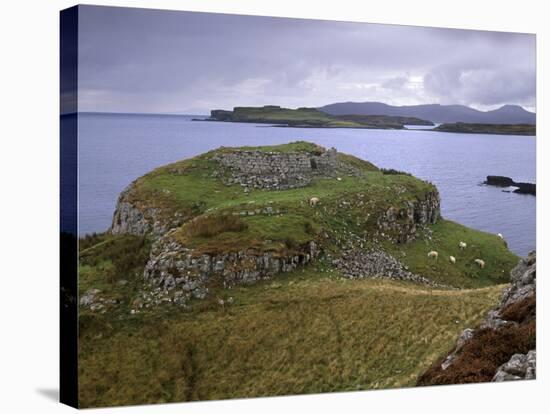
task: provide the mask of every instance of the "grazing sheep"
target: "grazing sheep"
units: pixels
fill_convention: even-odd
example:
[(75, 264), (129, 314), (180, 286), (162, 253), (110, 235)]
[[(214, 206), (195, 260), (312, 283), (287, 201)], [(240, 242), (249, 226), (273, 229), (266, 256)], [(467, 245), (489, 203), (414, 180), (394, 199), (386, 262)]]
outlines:
[(451, 263), (455, 264), (456, 262), (456, 258), (453, 256), (449, 256), (449, 259)]
[(319, 204), (319, 200), (320, 201), (318, 197), (312, 197), (309, 201), (310, 206), (314, 207), (318, 202)]
[(435, 258), (437, 261), (438, 257), (438, 252), (436, 251), (432, 251), (428, 252), (428, 258)]
[(475, 259), (474, 262), (479, 265), (479, 266), (482, 270), (485, 266), (485, 262), (481, 259)]
[(497, 236), (502, 240), (504, 240), (504, 238), (502, 234), (500, 233), (498, 233)]
[(337, 181), (342, 181), (342, 178), (341, 177), (337, 177)]
[(468, 245), (464, 242), (460, 241), (459, 244), (459, 248), (462, 250), (466, 248), (467, 246)]

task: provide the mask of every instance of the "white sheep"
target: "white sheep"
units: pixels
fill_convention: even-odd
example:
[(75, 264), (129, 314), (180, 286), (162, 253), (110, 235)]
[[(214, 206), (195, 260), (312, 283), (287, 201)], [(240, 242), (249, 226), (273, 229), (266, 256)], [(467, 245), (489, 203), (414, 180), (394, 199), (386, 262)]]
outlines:
[(430, 251), (427, 256), (429, 257), (427, 258), (434, 258), (436, 261), (438, 258), (438, 252), (436, 251)]
[(479, 265), (479, 266), (482, 270), (485, 266), (485, 262), (481, 259), (475, 259), (474, 262)]
[(454, 264), (456, 263), (456, 259), (455, 257), (451, 255), (450, 257), (449, 255), (449, 258), (450, 262)]
[(318, 197), (314, 197), (310, 198), (309, 202), (310, 206), (314, 207), (318, 202), (319, 204), (319, 200), (320, 201)]
[(504, 238), (502, 234), (500, 233), (498, 233), (497, 236), (502, 240), (504, 240)]
[(462, 250), (466, 248), (467, 246), (467, 244), (465, 242), (461, 241), (459, 243), (459, 248)]

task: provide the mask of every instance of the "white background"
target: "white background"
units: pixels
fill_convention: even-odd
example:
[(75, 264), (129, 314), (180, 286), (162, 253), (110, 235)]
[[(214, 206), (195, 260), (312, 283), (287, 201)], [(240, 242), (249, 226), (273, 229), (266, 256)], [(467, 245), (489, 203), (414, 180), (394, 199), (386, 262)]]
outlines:
[[(0, 382), (0, 413), (71, 412), (71, 408), (57, 404), (58, 386), (58, 147), (58, 56), (58, 38), (59, 10), (76, 4), (70, 1), (54, 0), (3, 1), (0, 17), (0, 108)], [(549, 33), (545, 1), (465, 0), (444, 1), (440, 0), (364, 1), (281, 0), (249, 1), (245, 0), (119, 1), (99, 1), (99, 4), (249, 14), (464, 28), (537, 33), (538, 69), (537, 87), (538, 139), (538, 213), (548, 211), (548, 191), (544, 177), (548, 175), (548, 147), (544, 131), (544, 106), (550, 95), (545, 77), (548, 73)], [(549, 368), (543, 343), (547, 347), (548, 329), (541, 329), (549, 309), (539, 297), (549, 294), (545, 280), (548, 261), (545, 256), (547, 243), (548, 215), (537, 214), (538, 236), (538, 381), (518, 383), (452, 386), (384, 391), (373, 391), (305, 396), (106, 409), (101, 412), (172, 413), (179, 412), (192, 413), (219, 412), (229, 413), (332, 412), (379, 412), (436, 413), (549, 411)]]

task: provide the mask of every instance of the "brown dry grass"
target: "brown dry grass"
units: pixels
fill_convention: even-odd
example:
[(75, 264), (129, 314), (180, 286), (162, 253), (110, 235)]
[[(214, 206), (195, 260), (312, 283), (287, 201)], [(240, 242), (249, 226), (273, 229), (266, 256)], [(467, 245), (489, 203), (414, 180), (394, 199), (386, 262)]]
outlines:
[(80, 395), (83, 406), (96, 406), (247, 397), (383, 388), (414, 385), (417, 377), (440, 355), (451, 346), (458, 333), (467, 326), (478, 323), (483, 314), (494, 304), (502, 287), (495, 287), (465, 291), (434, 290), (418, 285), (378, 280), (345, 281), (325, 278), (312, 271), (298, 272), (253, 286), (234, 289), (220, 293), (234, 297), (233, 305), (221, 307), (200, 302), (198, 309), (171, 311), (155, 310), (119, 319), (98, 315), (93, 317), (101, 320), (83, 327), (80, 345)]
[(230, 215), (217, 215), (213, 216), (199, 216), (185, 225), (185, 231), (188, 237), (212, 237), (225, 232), (239, 232), (247, 229), (247, 224), (238, 217)]

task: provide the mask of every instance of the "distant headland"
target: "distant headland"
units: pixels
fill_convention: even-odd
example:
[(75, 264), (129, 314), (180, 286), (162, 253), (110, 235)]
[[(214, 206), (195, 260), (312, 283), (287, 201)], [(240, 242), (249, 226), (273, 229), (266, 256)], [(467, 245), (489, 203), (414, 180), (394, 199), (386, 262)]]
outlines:
[(199, 120), (212, 121), (257, 123), (262, 123), (280, 127), (325, 128), (351, 128), (374, 129), (404, 129), (406, 125), (417, 125), (434, 126), (432, 122), (415, 117), (374, 115), (332, 115), (313, 108), (302, 107), (297, 109), (289, 109), (274, 105), (267, 105), (262, 107), (236, 107), (231, 111), (218, 109), (212, 110), (210, 118)]

